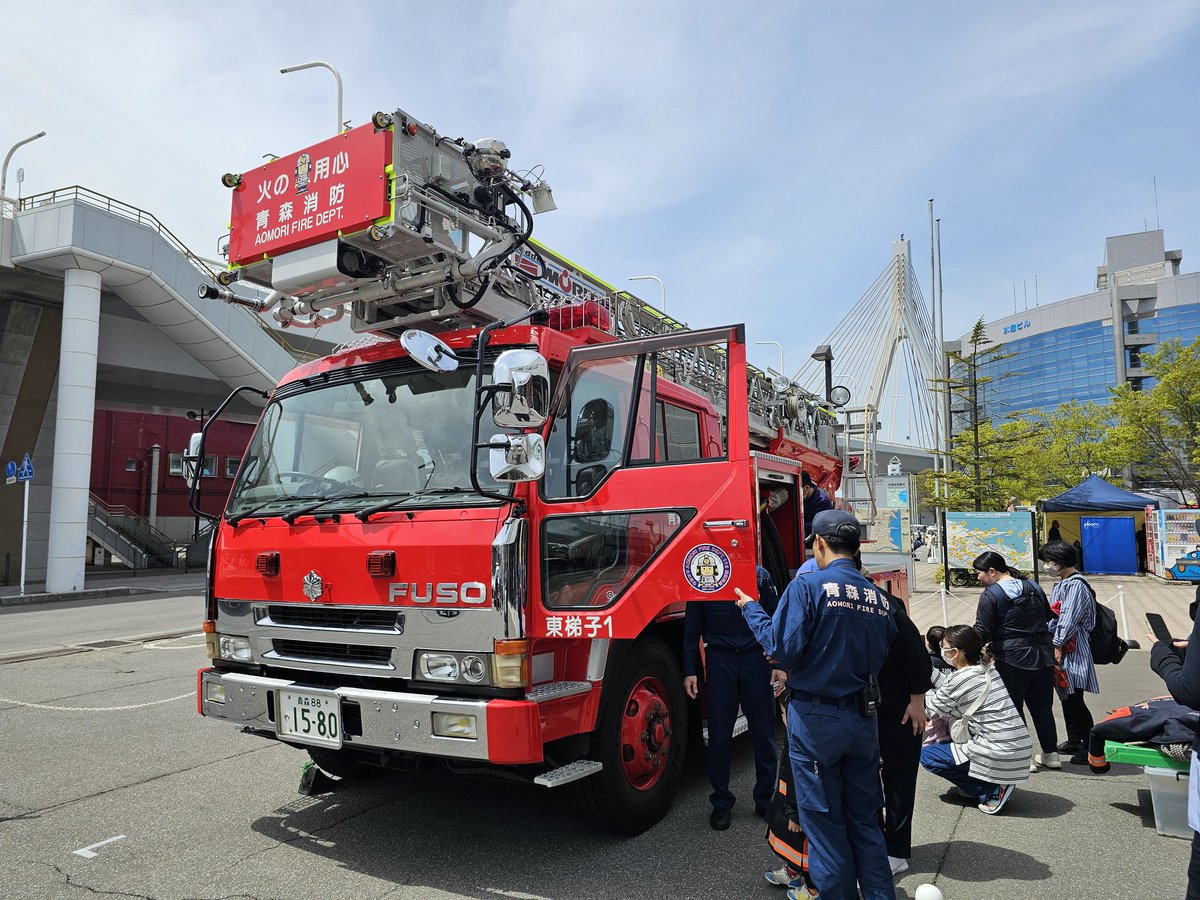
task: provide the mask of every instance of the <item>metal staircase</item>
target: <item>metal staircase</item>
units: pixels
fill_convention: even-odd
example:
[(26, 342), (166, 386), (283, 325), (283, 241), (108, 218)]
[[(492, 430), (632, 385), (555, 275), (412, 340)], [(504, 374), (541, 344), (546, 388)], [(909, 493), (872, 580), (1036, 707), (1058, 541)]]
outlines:
[(91, 538), (111, 553), (125, 561), (134, 569), (173, 567), (178, 563), (178, 545), (169, 537), (151, 525), (149, 521), (126, 507), (108, 505), (94, 495), (89, 495), (88, 533)]

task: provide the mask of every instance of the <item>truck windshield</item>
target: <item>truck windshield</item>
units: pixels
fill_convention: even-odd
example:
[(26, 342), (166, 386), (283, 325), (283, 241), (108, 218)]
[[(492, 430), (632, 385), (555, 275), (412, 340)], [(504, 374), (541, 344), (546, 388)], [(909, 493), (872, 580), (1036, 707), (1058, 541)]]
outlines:
[[(329, 501), (320, 508), (333, 511), (373, 504), (389, 497), (397, 497), (399, 506), (409, 494), (412, 503), (455, 502), (491, 502), (472, 491), (469, 466), (475, 377), (469, 366), (448, 374), (435, 374), (413, 367), (398, 372), (284, 395), (267, 407), (244, 457), (225, 514), (230, 517), (286, 511), (300, 502)], [(489, 476), (486, 451), (480, 451), (478, 475), (482, 488), (501, 489)], [(481, 440), (498, 430), (487, 417), (481, 424)]]

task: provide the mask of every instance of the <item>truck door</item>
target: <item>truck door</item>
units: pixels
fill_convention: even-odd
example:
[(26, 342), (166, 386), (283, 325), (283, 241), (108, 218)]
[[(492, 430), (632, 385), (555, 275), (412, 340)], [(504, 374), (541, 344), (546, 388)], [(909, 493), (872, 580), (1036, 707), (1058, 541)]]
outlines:
[(534, 549), (541, 566), (532, 630), (533, 636), (633, 638), (669, 605), (685, 600), (735, 600), (734, 587), (756, 596), (757, 528), (749, 447), (744, 330), (740, 325), (571, 349), (552, 404), (546, 440), (547, 470), (536, 497)]

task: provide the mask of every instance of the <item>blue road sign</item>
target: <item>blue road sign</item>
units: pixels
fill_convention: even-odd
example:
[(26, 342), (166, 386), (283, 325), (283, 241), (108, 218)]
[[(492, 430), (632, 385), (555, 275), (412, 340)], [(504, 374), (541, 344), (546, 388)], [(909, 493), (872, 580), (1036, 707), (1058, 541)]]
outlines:
[(33, 480), (35, 476), (34, 468), (29, 454), (27, 452), (23, 457), (22, 461), (16, 472), (16, 480), (24, 482)]
[(15, 480), (17, 472), (17, 465), (15, 461), (9, 461), (6, 463), (5, 474), (6, 478), (10, 483)]

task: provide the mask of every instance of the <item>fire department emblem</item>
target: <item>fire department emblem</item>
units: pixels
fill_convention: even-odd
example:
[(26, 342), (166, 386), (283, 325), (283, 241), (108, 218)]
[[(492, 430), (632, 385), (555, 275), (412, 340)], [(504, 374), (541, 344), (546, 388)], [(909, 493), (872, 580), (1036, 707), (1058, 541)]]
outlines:
[(697, 590), (706, 593), (716, 592), (728, 583), (730, 576), (730, 560), (723, 550), (713, 544), (702, 544), (694, 547), (686, 555), (683, 566), (685, 577), (690, 585)]
[(324, 584), (322, 578), (315, 570), (311, 570), (303, 579), (303, 592), (306, 597), (313, 601), (320, 599), (324, 592)]

